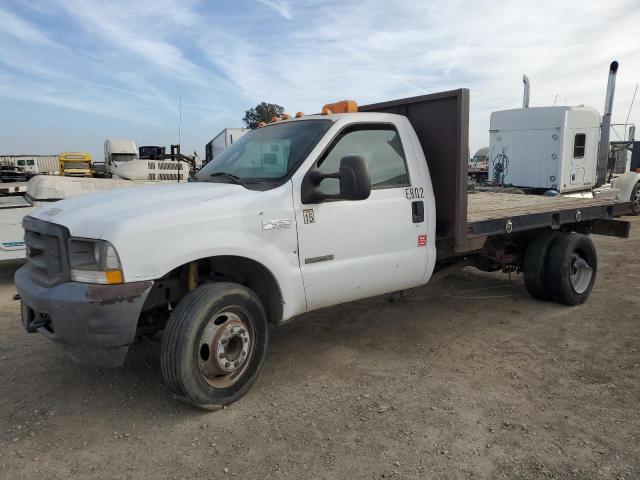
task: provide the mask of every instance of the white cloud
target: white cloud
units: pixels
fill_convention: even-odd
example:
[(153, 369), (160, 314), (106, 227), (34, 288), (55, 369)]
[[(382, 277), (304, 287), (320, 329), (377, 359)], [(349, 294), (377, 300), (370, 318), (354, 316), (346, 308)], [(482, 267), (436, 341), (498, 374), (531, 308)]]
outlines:
[[(263, 100), (282, 104), (290, 111), (318, 112), (323, 103), (346, 98), (368, 103), (462, 87), (471, 88), (470, 150), (488, 143), (489, 114), (493, 111), (521, 105), (523, 72), (532, 80), (532, 105), (550, 105), (557, 93), (559, 103), (586, 104), (602, 110), (608, 65), (614, 57), (621, 61), (613, 120), (624, 121), (635, 85), (640, 82), (640, 43), (635, 38), (640, 19), (635, 0), (586, 1), (568, 0), (541, 0), (534, 2), (450, 0), (363, 0), (359, 1), (311, 0), (296, 3), (277, 0), (257, 0), (270, 10), (192, 0), (163, 0), (115, 1), (62, 0), (63, 10), (49, 2), (32, 1), (39, 20), (50, 14), (53, 25), (30, 23), (5, 8), (0, 8), (0, 39), (0, 62), (15, 73), (4, 80), (4, 95), (28, 97), (25, 84), (34, 89), (32, 100), (125, 119), (169, 123), (175, 122), (178, 95), (183, 95), (184, 128), (197, 142), (187, 149), (200, 148), (222, 127), (239, 126), (244, 110)], [(57, 36), (62, 18), (70, 38)], [(638, 106), (631, 113), (631, 120), (640, 121)], [(51, 38), (65, 45), (60, 50)]]
[[(519, 106), (521, 101), (521, 77), (524, 72), (533, 80), (532, 105), (549, 105), (558, 93), (559, 103), (588, 104), (602, 110), (608, 65), (613, 58), (621, 60), (614, 115), (617, 120), (624, 120), (635, 84), (640, 80), (640, 44), (635, 39), (640, 13), (627, 1), (596, 2), (544, 0), (532, 3), (500, 1), (482, 2), (441, 0), (426, 2), (391, 0), (371, 0), (364, 2), (330, 2), (314, 3), (301, 10), (289, 29), (259, 38), (245, 38), (227, 31), (214, 47), (211, 40), (201, 45), (208, 58), (218, 65), (237, 88), (253, 101), (267, 100), (283, 104), (290, 110), (318, 111), (323, 102), (351, 97), (361, 102), (379, 101), (460, 87), (471, 88), (471, 149), (488, 143), (489, 116), (492, 111)], [(232, 52), (225, 61), (224, 51)]]
[(0, 7), (0, 32), (4, 32), (13, 36), (27, 43), (51, 46), (58, 45), (50, 39), (38, 29), (34, 26), (6, 9)]
[(80, 27), (97, 36), (100, 41), (109, 43), (121, 50), (135, 54), (147, 62), (159, 68), (167, 75), (179, 76), (181, 79), (199, 84), (205, 84), (208, 73), (185, 57), (179, 48), (166, 39), (175, 34), (182, 28), (188, 28), (196, 19), (189, 9), (189, 2), (158, 1), (146, 2), (97, 2), (86, 0), (64, 0), (63, 3), (69, 14), (75, 17)]
[(290, 9), (289, 2), (285, 0), (257, 0), (261, 3), (270, 8), (274, 10), (283, 17), (289, 20), (293, 19)]

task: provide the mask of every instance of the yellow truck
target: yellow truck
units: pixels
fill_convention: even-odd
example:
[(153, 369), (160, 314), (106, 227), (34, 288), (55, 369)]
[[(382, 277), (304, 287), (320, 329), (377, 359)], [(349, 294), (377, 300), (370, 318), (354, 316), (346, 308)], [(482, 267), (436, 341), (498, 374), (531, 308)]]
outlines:
[(65, 152), (58, 155), (59, 165), (59, 172), (60, 176), (87, 177), (92, 177), (92, 168), (91, 170), (92, 162), (91, 156), (89, 153), (79, 152)]

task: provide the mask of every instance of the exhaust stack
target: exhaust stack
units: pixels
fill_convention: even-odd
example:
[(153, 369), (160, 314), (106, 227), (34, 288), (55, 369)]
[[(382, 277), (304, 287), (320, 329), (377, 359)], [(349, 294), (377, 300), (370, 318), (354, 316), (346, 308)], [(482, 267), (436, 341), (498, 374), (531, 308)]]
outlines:
[(523, 95), (523, 108), (527, 108), (529, 107), (530, 95), (530, 82), (529, 78), (525, 75), (523, 75), (524, 92)]
[(606, 174), (608, 165), (611, 119), (612, 112), (616, 78), (617, 71), (619, 66), (617, 61), (613, 61), (610, 65), (604, 111), (602, 116), (601, 131), (597, 164), (597, 170), (596, 187), (603, 185), (606, 180)]

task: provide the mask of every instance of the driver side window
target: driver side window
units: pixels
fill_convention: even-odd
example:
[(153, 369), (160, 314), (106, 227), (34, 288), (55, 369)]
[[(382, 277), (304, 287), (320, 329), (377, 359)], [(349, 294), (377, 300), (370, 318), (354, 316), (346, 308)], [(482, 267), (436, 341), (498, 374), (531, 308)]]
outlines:
[[(340, 161), (344, 156), (355, 155), (364, 157), (368, 166), (371, 179), (371, 190), (409, 186), (409, 181), (404, 154), (398, 132), (391, 125), (360, 125), (341, 132), (331, 148), (318, 163), (319, 170), (324, 173), (338, 172), (340, 165)], [(339, 180), (329, 178), (322, 181), (318, 190), (325, 194), (339, 194)]]

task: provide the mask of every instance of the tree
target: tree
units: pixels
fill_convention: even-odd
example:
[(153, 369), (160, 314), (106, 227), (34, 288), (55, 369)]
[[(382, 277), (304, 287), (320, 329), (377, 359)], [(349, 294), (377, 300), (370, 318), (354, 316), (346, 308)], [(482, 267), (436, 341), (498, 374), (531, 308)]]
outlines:
[(269, 122), (272, 118), (281, 116), (284, 112), (284, 107), (274, 104), (263, 102), (254, 107), (246, 111), (243, 121), (248, 128), (253, 129), (257, 128), (259, 122)]

